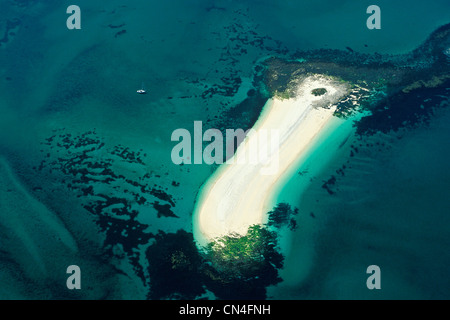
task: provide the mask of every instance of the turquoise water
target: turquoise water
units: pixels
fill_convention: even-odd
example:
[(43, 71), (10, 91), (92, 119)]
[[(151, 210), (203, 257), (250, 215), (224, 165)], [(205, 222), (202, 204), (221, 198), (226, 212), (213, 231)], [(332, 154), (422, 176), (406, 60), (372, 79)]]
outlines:
[[(321, 184), (333, 174), (337, 174), (331, 169), (318, 178), (298, 201), (301, 208), (308, 213), (313, 211), (314, 217), (305, 217), (306, 222), (313, 225), (314, 235), (309, 238), (298, 235), (294, 245), (303, 247), (314, 246), (314, 263), (301, 286), (284, 286), (282, 290), (275, 290), (282, 298), (311, 299), (438, 299), (448, 296), (448, 278), (445, 271), (449, 262), (448, 247), (448, 207), (445, 200), (449, 181), (446, 158), (449, 149), (442, 147), (442, 137), (449, 137), (448, 112), (438, 116), (431, 128), (425, 128), (403, 135), (401, 139), (384, 136), (374, 138), (368, 143), (384, 142), (389, 147), (381, 152), (374, 148), (363, 147), (359, 154), (346, 163), (351, 169), (338, 179), (338, 190), (333, 197), (326, 197)], [(372, 264), (379, 265), (382, 273), (381, 282), (382, 289), (378, 291), (368, 291), (365, 285), (365, 269)], [(340, 167), (338, 161), (334, 168)], [(301, 290), (306, 287), (313, 290)]]
[[(243, 101), (252, 87), (255, 63), (268, 56), (288, 57), (297, 51), (324, 48), (388, 54), (406, 53), (421, 44), (433, 30), (450, 20), (447, 1), (376, 1), (382, 11), (382, 30), (369, 31), (365, 26), (367, 1), (150, 1), (77, 1), (82, 13), (82, 30), (67, 30), (66, 4), (56, 1), (0, 1), (0, 127), (1, 184), (0, 261), (0, 298), (64, 298), (99, 299), (148, 298), (152, 283), (146, 251), (154, 242), (159, 230), (171, 235), (181, 229), (192, 233), (192, 214), (198, 190), (216, 168), (207, 165), (175, 166), (170, 157), (173, 146), (169, 136), (178, 128), (193, 130), (194, 119), (203, 121), (205, 128), (249, 124), (245, 119), (226, 118), (230, 109)], [(305, 234), (300, 226), (293, 237), (292, 248), (308, 248), (308, 260), (295, 281), (285, 281), (268, 291), (268, 297), (292, 299), (315, 298), (449, 298), (449, 278), (445, 272), (449, 262), (448, 203), (446, 199), (449, 183), (446, 143), (449, 137), (448, 112), (442, 111), (427, 127), (405, 132), (372, 137), (370, 142), (349, 138), (353, 145), (362, 144), (354, 156), (341, 151), (296, 198), (287, 184), (288, 200), (300, 209), (299, 223), (304, 222)], [(84, 291), (67, 291), (64, 270), (72, 264), (81, 266)], [(370, 291), (365, 287), (366, 267), (377, 263), (382, 269), (382, 291)], [(344, 163), (348, 169), (338, 179), (335, 194), (331, 195), (322, 186)], [(135, 94), (143, 82), (148, 92), (145, 96)], [(61, 237), (68, 240), (64, 243), (48, 244)], [(367, 143), (378, 143), (384, 147), (366, 147)], [(285, 262), (296, 261), (294, 252)]]

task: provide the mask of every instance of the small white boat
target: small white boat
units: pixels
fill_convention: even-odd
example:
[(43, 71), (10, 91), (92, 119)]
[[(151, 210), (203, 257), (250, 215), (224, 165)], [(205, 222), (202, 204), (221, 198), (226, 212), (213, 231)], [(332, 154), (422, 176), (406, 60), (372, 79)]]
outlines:
[(144, 87), (144, 85), (143, 83), (141, 89), (137, 90), (137, 93), (140, 94), (146, 94), (146, 91)]

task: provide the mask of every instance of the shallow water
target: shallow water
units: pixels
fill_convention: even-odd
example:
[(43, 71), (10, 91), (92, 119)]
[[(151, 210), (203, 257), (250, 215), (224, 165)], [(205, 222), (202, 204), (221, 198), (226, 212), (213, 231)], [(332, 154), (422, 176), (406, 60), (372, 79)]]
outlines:
[[(67, 253), (64, 248), (55, 248), (64, 258), (55, 265), (80, 264), (88, 279), (85, 285), (95, 289), (74, 298), (145, 298), (149, 288), (148, 265), (143, 253), (152, 241), (141, 236), (158, 232), (192, 231), (192, 213), (198, 190), (215, 169), (207, 165), (175, 166), (169, 157), (173, 146), (169, 136), (177, 127), (192, 130), (194, 120), (201, 120), (208, 126), (216, 126), (224, 111), (244, 100), (251, 85), (255, 61), (271, 55), (284, 56), (295, 51), (322, 48), (350, 49), (368, 53), (404, 53), (420, 45), (437, 26), (450, 21), (447, 1), (377, 1), (382, 10), (382, 30), (372, 32), (365, 28), (367, 1), (276, 2), (272, 1), (129, 1), (77, 1), (82, 11), (82, 30), (66, 30), (66, 6), (58, 1), (0, 1), (0, 38), (6, 35), (7, 21), (20, 23), (10, 31), (0, 47), (0, 155), (4, 157), (21, 187), (57, 217), (77, 244), (83, 255)], [(351, 167), (338, 182), (339, 191), (332, 197), (321, 186), (349, 157), (343, 154), (301, 196), (296, 205), (316, 216), (309, 237), (294, 238), (300, 247), (306, 240), (311, 260), (295, 286), (283, 283), (269, 292), (274, 298), (448, 298), (449, 277), (443, 273), (448, 262), (448, 202), (446, 196), (449, 185), (446, 142), (450, 133), (443, 114), (427, 128), (405, 133), (402, 139), (381, 137), (391, 148), (363, 148), (350, 162)], [(14, 256), (15, 244), (8, 242), (8, 248), (0, 256), (0, 284), (14, 274), (14, 283), (0, 286), (0, 296), (6, 298), (73, 298), (75, 294), (66, 292), (64, 279), (29, 271), (37, 255)], [(99, 232), (98, 217), (89, 213), (84, 206), (105, 200), (98, 194), (126, 198), (139, 213), (136, 217), (118, 215), (102, 224), (108, 231)], [(91, 180), (85, 183), (69, 183), (80, 178), (82, 169), (106, 159), (119, 179), (109, 184)], [(383, 273), (383, 291), (369, 293), (365, 287), (365, 268), (370, 264), (379, 264)], [(83, 146), (74, 147), (83, 134), (96, 141), (82, 165), (73, 165), (72, 159), (86, 155)], [(139, 155), (143, 163), (129, 162), (116, 153), (122, 146)], [(176, 204), (170, 208), (177, 217), (157, 217), (156, 200), (161, 205)], [(133, 197), (139, 192), (136, 183), (146, 186), (146, 202), (140, 205)], [(0, 203), (4, 217), (13, 217), (18, 208)], [(2, 221), (0, 235), (4, 244), (5, 228), (15, 229), (11, 221)], [(49, 240), (37, 235), (33, 242), (36, 247), (47, 247)], [(232, 92), (207, 95), (207, 89), (222, 87)], [(150, 94), (140, 96), (135, 93), (143, 81)], [(64, 165), (78, 170), (75, 176), (61, 172)], [(112, 258), (106, 262), (98, 258), (106, 251)], [(134, 270), (130, 258), (141, 264), (141, 270)], [(38, 251), (38, 256), (50, 260), (45, 250)], [(111, 265), (125, 271), (126, 277), (115, 272)], [(33, 229), (26, 229), (23, 237), (33, 234)], [(33, 282), (32, 292), (24, 284)], [(92, 186), (94, 195), (84, 190)], [(12, 290), (19, 283), (21, 290)], [(41, 225), (38, 214), (35, 223)], [(64, 147), (66, 138), (70, 147)]]

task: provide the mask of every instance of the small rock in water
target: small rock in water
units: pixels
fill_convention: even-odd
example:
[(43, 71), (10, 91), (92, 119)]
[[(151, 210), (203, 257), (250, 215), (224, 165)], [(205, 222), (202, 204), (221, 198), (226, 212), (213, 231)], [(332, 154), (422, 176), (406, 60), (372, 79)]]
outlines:
[(443, 52), (446, 56), (450, 58), (450, 47), (445, 50)]
[(313, 89), (311, 92), (311, 94), (313, 94), (315, 96), (319, 96), (323, 95), (328, 91), (324, 88), (315, 88), (317, 89)]

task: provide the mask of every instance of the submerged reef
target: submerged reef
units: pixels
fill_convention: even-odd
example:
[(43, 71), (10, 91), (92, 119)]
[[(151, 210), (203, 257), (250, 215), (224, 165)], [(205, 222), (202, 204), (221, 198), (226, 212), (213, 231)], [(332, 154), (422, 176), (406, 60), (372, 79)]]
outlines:
[[(222, 111), (219, 117), (207, 121), (206, 128), (219, 128), (225, 136), (225, 128), (241, 128), (248, 131), (257, 120), (267, 100), (272, 97), (287, 99), (295, 96), (297, 85), (302, 79), (314, 74), (321, 74), (348, 85), (349, 93), (336, 104), (335, 116), (346, 118), (356, 112), (365, 111), (369, 113), (356, 123), (357, 135), (371, 135), (377, 132), (397, 131), (402, 128), (414, 127), (428, 121), (436, 108), (446, 106), (449, 94), (450, 78), (450, 23), (434, 31), (423, 44), (411, 52), (399, 55), (383, 54), (365, 54), (350, 50), (323, 49), (306, 51), (298, 51), (287, 57), (284, 51), (259, 62), (254, 67), (252, 89), (248, 91), (247, 96), (243, 101)], [(315, 88), (311, 94), (320, 95), (325, 94), (321, 88)]]
[(197, 249), (192, 233), (181, 230), (176, 233), (169, 233), (159, 232), (156, 236), (155, 241), (147, 250), (147, 258), (149, 262), (149, 274), (153, 282), (148, 297), (152, 299), (192, 299), (204, 295), (207, 289), (220, 299), (266, 299), (266, 287), (281, 282), (278, 271), (283, 265), (283, 256), (277, 251), (277, 244), (276, 233), (263, 226), (254, 225), (250, 227), (247, 235), (241, 236), (232, 234), (217, 239), (201, 251)]
[(295, 217), (299, 212), (299, 208), (292, 209), (288, 203), (279, 203), (275, 208), (268, 213), (268, 221), (267, 225), (272, 226), (277, 228), (281, 228), (283, 226), (288, 226), (290, 230), (296, 230), (297, 224)]
[(104, 247), (105, 251), (114, 257), (118, 245), (129, 258), (136, 272), (145, 283), (145, 279), (140, 259), (139, 247), (148, 243), (155, 235), (147, 231), (148, 225), (140, 222), (138, 218), (139, 213), (145, 208), (153, 208), (157, 217), (179, 218), (172, 210), (176, 205), (176, 201), (173, 195), (169, 194), (163, 187), (156, 185), (158, 179), (157, 175), (147, 172), (147, 168), (145, 163), (147, 156), (142, 150), (137, 151), (121, 145), (108, 147), (101, 137), (96, 134), (95, 130), (82, 133), (78, 135), (68, 132), (64, 129), (54, 130), (54, 134), (41, 143), (41, 148), (44, 158), (34, 169), (47, 175), (54, 175), (65, 188), (79, 198), (83, 207), (91, 214), (101, 232), (105, 234)]
[[(336, 107), (335, 115), (344, 118), (356, 112), (365, 112), (365, 115), (355, 122), (356, 133), (360, 140), (379, 132), (385, 134), (411, 129), (427, 124), (438, 108), (449, 107), (450, 91), (450, 23), (434, 31), (423, 44), (411, 52), (399, 55), (361, 54), (352, 50), (346, 51), (325, 49), (295, 53), (291, 59), (269, 58), (262, 63), (264, 84), (270, 96), (289, 98), (295, 95), (295, 83), (307, 75), (319, 73), (324, 74), (350, 85), (351, 91)], [(339, 191), (338, 184), (339, 176), (344, 176), (348, 163), (336, 170), (336, 174), (324, 181), (322, 186), (331, 197)], [(360, 142), (358, 147), (352, 144), (349, 157), (353, 159), (363, 146), (372, 147), (372, 144)], [(384, 146), (376, 145), (378, 149)]]
[[(255, 67), (254, 89), (243, 102), (228, 110), (217, 123), (223, 124), (228, 123), (239, 124), (244, 128), (251, 128), (257, 119), (248, 116), (252, 114), (259, 114), (264, 101), (271, 97), (284, 99), (294, 97), (297, 83), (307, 77), (316, 74), (325, 75), (348, 85), (349, 91), (336, 106), (335, 116), (345, 118), (357, 112), (364, 112), (364, 116), (355, 123), (357, 136), (372, 135), (378, 132), (388, 133), (411, 128), (424, 124), (434, 113), (436, 108), (448, 106), (450, 79), (450, 65), (447, 53), (450, 42), (450, 23), (438, 29), (417, 49), (407, 54), (399, 55), (361, 54), (351, 50), (318, 50), (295, 53), (290, 59), (274, 57), (266, 59)], [(269, 226), (276, 227), (288, 224), (291, 229), (296, 229), (296, 220), (292, 218), (298, 212), (292, 210), (289, 204), (279, 204), (269, 215)], [(235, 256), (245, 253), (245, 249), (235, 252), (234, 239), (219, 239), (220, 246), (215, 240), (208, 248), (210, 257), (214, 257), (214, 252), (220, 256), (223, 251), (232, 250)], [(331, 197), (339, 191), (338, 177), (344, 176), (347, 166), (343, 164), (322, 186)], [(354, 157), (359, 151), (359, 146), (352, 145), (349, 157)], [(310, 93), (316, 95), (326, 94), (322, 88), (316, 88)], [(215, 270), (217, 278), (223, 277), (227, 272)], [(242, 282), (245, 277), (237, 275), (234, 280)], [(280, 265), (274, 264), (276, 271), (281, 265), (284, 257), (280, 256)], [(309, 215), (314, 218), (314, 212)]]
[[(265, 298), (267, 286), (281, 282), (278, 273), (283, 263), (283, 256), (277, 253), (277, 234), (263, 226), (256, 226), (244, 237), (231, 236), (216, 240), (226, 247), (220, 250), (212, 243), (204, 254), (196, 248), (192, 234), (183, 230), (170, 233), (161, 231), (149, 232), (149, 225), (139, 221), (140, 212), (149, 212), (157, 219), (177, 219), (176, 207), (177, 197), (166, 189), (156, 173), (146, 171), (151, 158), (142, 151), (122, 145), (110, 145), (94, 131), (75, 134), (60, 128), (42, 142), (41, 158), (34, 168), (38, 174), (57, 178), (67, 191), (80, 200), (82, 207), (89, 212), (105, 237), (104, 246), (105, 256), (127, 258), (148, 290), (148, 299), (179, 298), (191, 299), (201, 297), (208, 291), (218, 298)], [(414, 127), (427, 122), (436, 108), (448, 106), (450, 81), (450, 24), (440, 27), (418, 48), (410, 53), (399, 55), (362, 54), (352, 50), (328, 50), (298, 51), (290, 55), (280, 43), (268, 37), (261, 37), (239, 25), (233, 24), (225, 29), (230, 36), (230, 44), (223, 48), (222, 62), (228, 65), (228, 74), (212, 85), (204, 79), (190, 79), (203, 89), (199, 95), (204, 99), (220, 96), (235, 96), (243, 83), (234, 58), (254, 47), (276, 55), (257, 63), (254, 68), (252, 88), (248, 90), (246, 98), (233, 106), (222, 109), (216, 117), (206, 122), (205, 127), (218, 129), (235, 128), (250, 129), (257, 120), (265, 103), (272, 97), (289, 98), (295, 95), (294, 89), (297, 82), (312, 74), (322, 74), (348, 85), (349, 93), (336, 106), (335, 116), (346, 118), (355, 112), (368, 112), (355, 124), (357, 134), (362, 136)], [(232, 267), (220, 270), (220, 261), (234, 254), (239, 258), (247, 253), (249, 242), (259, 237), (266, 237), (266, 246), (259, 247), (267, 259), (254, 264), (248, 259), (241, 265), (233, 259), (226, 262)], [(76, 87), (69, 85), (58, 95), (47, 102), (47, 112), (78, 100), (91, 92), (85, 88), (91, 85), (83, 83)], [(271, 210), (270, 228), (288, 227), (295, 230), (297, 210), (285, 203)], [(331, 197), (339, 191), (338, 182), (347, 166), (343, 165), (322, 186)], [(178, 182), (166, 177), (173, 188), (183, 189)], [(322, 88), (316, 88), (311, 94), (326, 95)], [(352, 146), (350, 158), (359, 152), (358, 146)], [(123, 25), (109, 25), (110, 29), (120, 29)], [(124, 170), (122, 164), (134, 170)], [(241, 32), (247, 35), (234, 36)]]
[[(295, 95), (294, 89), (297, 81), (311, 74), (323, 74), (349, 84), (352, 90), (348, 96), (338, 103), (335, 115), (345, 117), (357, 110), (370, 111), (369, 115), (364, 117), (356, 124), (358, 134), (372, 134), (378, 131), (386, 133), (391, 130), (395, 131), (405, 127), (412, 127), (427, 121), (432, 114), (434, 108), (446, 105), (443, 101), (448, 99), (450, 80), (450, 63), (447, 55), (450, 45), (450, 23), (437, 29), (420, 47), (409, 53), (400, 55), (362, 54), (354, 51), (348, 51), (324, 49), (304, 52), (296, 52), (291, 59), (269, 58), (262, 63), (264, 83), (271, 96), (284, 97), (288, 98)], [(319, 87), (314, 94), (319, 94)]]

